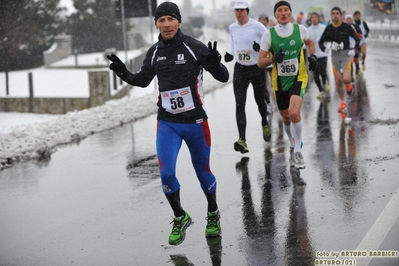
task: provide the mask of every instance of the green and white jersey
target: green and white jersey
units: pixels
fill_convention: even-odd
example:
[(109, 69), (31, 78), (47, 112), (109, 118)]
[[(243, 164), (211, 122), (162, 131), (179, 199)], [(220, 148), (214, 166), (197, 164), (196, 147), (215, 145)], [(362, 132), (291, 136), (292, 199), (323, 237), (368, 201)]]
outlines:
[(289, 24), (283, 26), (279, 24), (270, 29), (268, 34), (264, 34), (261, 43), (261, 49), (270, 52), (272, 56), (281, 50), (285, 55), (282, 63), (273, 63), (272, 74), (272, 86), (275, 91), (287, 91), (292, 87), (295, 82), (301, 82), (301, 88), (306, 89), (308, 82), (308, 75), (306, 67), (306, 62), (303, 49), (304, 41), (309, 38), (309, 34), (306, 28), (302, 25), (289, 23)]

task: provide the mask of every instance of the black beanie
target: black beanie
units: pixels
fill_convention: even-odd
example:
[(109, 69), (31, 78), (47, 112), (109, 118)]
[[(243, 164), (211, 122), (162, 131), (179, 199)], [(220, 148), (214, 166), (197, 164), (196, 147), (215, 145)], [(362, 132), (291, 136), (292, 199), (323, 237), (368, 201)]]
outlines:
[(275, 13), (277, 9), (281, 6), (286, 6), (290, 9), (291, 13), (292, 11), (290, 4), (286, 1), (280, 1), (276, 3), (274, 7), (274, 13)]
[(162, 3), (156, 8), (154, 17), (155, 23), (160, 17), (165, 16), (171, 16), (175, 18), (181, 23), (181, 18), (180, 11), (178, 7), (175, 3), (169, 2), (165, 2), (163, 3)]
[(340, 8), (336, 6), (332, 8), (331, 12), (331, 14), (333, 10), (335, 10), (339, 11), (339, 12), (342, 16), (342, 12)]

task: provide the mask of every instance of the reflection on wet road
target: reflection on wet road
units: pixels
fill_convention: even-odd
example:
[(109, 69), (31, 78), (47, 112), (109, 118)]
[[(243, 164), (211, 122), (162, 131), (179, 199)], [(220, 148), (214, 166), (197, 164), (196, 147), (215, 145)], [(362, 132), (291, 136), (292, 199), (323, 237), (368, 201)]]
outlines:
[[(304, 181), (300, 176), (300, 171), (295, 168), (289, 167), (291, 185), (287, 179), (285, 168), (287, 167), (285, 160), (280, 160), (279, 153), (274, 157), (267, 147), (264, 154), (264, 176), (259, 179), (261, 188), (260, 207), (259, 215), (257, 213), (253, 197), (251, 191), (251, 180), (248, 167), (250, 157), (242, 157), (240, 161), (236, 163), (236, 171), (241, 174), (242, 178), (241, 190), (243, 203), (242, 208), (242, 213), (244, 228), (246, 235), (243, 245), (246, 252), (247, 260), (247, 265), (310, 265), (314, 258), (310, 240), (307, 232), (308, 228), (306, 214), (306, 208), (303, 196), (306, 187)], [(275, 194), (279, 190), (292, 189), (292, 196), (289, 208), (289, 222), (286, 233), (286, 241), (284, 245), (284, 256), (277, 250), (276, 237), (277, 232), (275, 218), (275, 208), (272, 200), (278, 195), (273, 195), (273, 185), (277, 188)], [(271, 169), (273, 164), (280, 165), (280, 170), (285, 169), (277, 175), (271, 175)], [(278, 177), (273, 180), (273, 176)]]
[[(206, 201), (193, 171), (187, 146), (182, 145), (176, 170), (181, 186), (181, 201), (195, 222), (187, 229), (185, 242), (175, 247), (167, 244), (172, 214), (160, 187), (155, 149), (155, 115), (116, 129), (94, 135), (78, 143), (61, 147), (48, 161), (21, 163), (0, 173), (0, 208), (1, 218), (0, 265), (221, 265), (313, 265), (319, 259), (332, 259), (331, 251), (355, 250), (378, 220), (381, 212), (394, 196), (399, 186), (398, 171), (398, 126), (391, 118), (397, 110), (398, 89), (383, 84), (399, 84), (395, 58), (376, 56), (370, 48), (367, 71), (356, 79), (356, 93), (348, 102), (348, 113), (352, 120), (349, 124), (336, 112), (339, 102), (335, 91), (331, 91), (330, 101), (321, 102), (316, 99), (317, 89), (313, 82), (307, 91), (303, 108), (303, 151), (307, 168), (300, 171), (288, 165), (289, 150), (287, 140), (279, 114), (275, 113), (269, 116), (272, 129), (272, 139), (269, 144), (263, 141), (259, 115), (250, 88), (247, 103), (247, 142), (250, 152), (244, 155), (234, 151), (233, 144), (237, 139), (234, 96), (231, 84), (205, 95), (212, 136), (211, 168), (218, 181), (218, 203), (221, 214), (222, 238), (204, 238)], [(388, 235), (387, 239), (366, 238), (374, 249), (380, 248), (398, 250), (398, 245)], [(393, 222), (391, 233), (397, 232), (398, 222)], [(378, 260), (399, 264), (394, 259)]]
[(246, 252), (248, 265), (257, 265), (261, 264), (266, 265), (276, 265), (276, 259), (274, 239), (276, 231), (275, 230), (275, 224), (274, 209), (271, 192), (272, 185), (272, 181), (270, 178), (270, 170), (270, 159), (265, 157), (265, 170), (265, 175), (262, 179), (261, 189), (262, 193), (261, 200), (261, 208), (259, 216), (256, 212), (251, 192), (251, 185), (248, 168), (249, 157), (242, 157), (240, 161), (236, 165), (236, 169), (238, 173), (241, 173), (242, 177), (241, 192), (242, 190), (242, 214), (244, 229), (246, 233), (245, 243), (242, 243)]

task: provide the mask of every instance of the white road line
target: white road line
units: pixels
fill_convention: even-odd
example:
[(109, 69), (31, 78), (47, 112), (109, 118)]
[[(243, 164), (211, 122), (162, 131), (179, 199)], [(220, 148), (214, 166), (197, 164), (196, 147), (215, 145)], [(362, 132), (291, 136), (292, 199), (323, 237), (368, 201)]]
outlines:
[[(366, 235), (355, 250), (359, 251), (364, 251), (377, 250), (385, 238), (395, 222), (399, 215), (399, 187), (379, 216)], [(363, 257), (358, 261), (362, 261), (361, 265), (367, 266), (371, 262), (372, 257)]]

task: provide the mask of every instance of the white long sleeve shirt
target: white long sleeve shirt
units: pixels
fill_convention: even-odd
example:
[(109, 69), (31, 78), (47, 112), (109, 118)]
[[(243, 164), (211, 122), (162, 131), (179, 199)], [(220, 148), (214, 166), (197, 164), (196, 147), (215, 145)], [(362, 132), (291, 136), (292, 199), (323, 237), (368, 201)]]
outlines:
[(315, 45), (315, 55), (319, 58), (328, 56), (328, 54), (322, 51), (319, 46), (318, 43), (326, 27), (325, 25), (319, 23), (318, 25), (312, 25), (308, 27), (308, 30), (310, 38), (312, 39)]
[(259, 53), (253, 50), (254, 41), (260, 44), (261, 39), (263, 35), (268, 29), (264, 25), (259, 22), (255, 20), (250, 18), (247, 24), (241, 25), (236, 22), (229, 25), (229, 29), (231, 37), (231, 41), (230, 52), (234, 57), (237, 63), (247, 66), (256, 65), (258, 60)]

